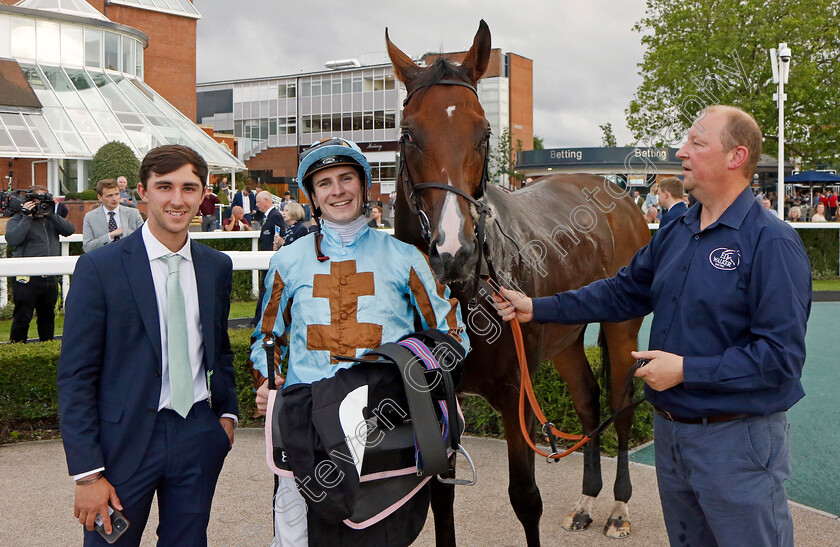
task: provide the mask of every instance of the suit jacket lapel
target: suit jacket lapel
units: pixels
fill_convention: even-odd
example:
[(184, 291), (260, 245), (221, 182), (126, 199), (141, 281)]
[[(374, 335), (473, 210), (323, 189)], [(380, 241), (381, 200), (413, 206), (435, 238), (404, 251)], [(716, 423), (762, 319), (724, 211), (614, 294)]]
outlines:
[(203, 246), (195, 241), (191, 241), (191, 251), (196, 279), (196, 283), (203, 340), (206, 371), (212, 370), (215, 363), (215, 330), (214, 313), (216, 308), (215, 281), (214, 273)]
[(94, 210), (95, 214), (94, 218), (97, 224), (98, 224), (97, 228), (104, 231), (105, 233), (109, 232), (108, 227), (107, 215), (105, 211), (104, 205), (100, 205), (97, 209)]
[(120, 220), (121, 224), (120, 225), (123, 229), (124, 235), (129, 227), (129, 223), (130, 221), (127, 209), (125, 206), (120, 206)]
[(128, 237), (124, 249), (123, 262), (125, 273), (132, 291), (139, 312), (146, 331), (148, 335), (158, 361), (158, 366), (162, 366), (161, 360), (162, 356), (160, 325), (154, 286), (147, 252), (140, 231), (136, 231)]

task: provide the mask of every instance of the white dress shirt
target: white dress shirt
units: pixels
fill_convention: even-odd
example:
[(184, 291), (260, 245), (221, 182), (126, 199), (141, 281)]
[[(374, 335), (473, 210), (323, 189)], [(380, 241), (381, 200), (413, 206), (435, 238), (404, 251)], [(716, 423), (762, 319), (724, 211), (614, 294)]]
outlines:
[[(192, 371), (194, 395), (194, 402), (206, 401), (209, 397), (208, 382), (203, 364), (204, 346), (199, 310), (197, 286), (194, 267), (191, 256), (190, 240), (188, 235), (186, 244), (176, 253), (182, 257), (179, 270), (180, 282), (185, 301), (188, 341), (188, 351)], [(158, 410), (171, 409), (171, 393), (169, 381), (167, 342), (167, 315), (160, 310), (168, 310), (168, 302), (166, 288), (168, 275), (168, 265), (162, 258), (173, 253), (155, 238), (145, 222), (141, 230), (151, 269), (159, 318), (162, 354), (162, 371), (160, 396)], [(78, 480), (94, 473), (104, 471), (104, 467), (75, 475), (73, 479)], [(231, 418), (237, 424), (239, 419), (234, 415), (226, 413), (221, 416)]]
[[(188, 352), (190, 360), (194, 385), (194, 403), (208, 399), (207, 380), (203, 365), (204, 349), (199, 311), (197, 287), (195, 273), (191, 255), (190, 240), (188, 235), (186, 244), (176, 253), (182, 257), (179, 270), (180, 282), (185, 301), (188, 341)], [(158, 409), (171, 408), (171, 395), (169, 383), (169, 368), (167, 347), (167, 319), (165, 311), (168, 307), (166, 288), (168, 273), (168, 266), (162, 258), (173, 253), (155, 238), (146, 222), (141, 230), (150, 265), (159, 315), (162, 355), (162, 381), (159, 405)]]

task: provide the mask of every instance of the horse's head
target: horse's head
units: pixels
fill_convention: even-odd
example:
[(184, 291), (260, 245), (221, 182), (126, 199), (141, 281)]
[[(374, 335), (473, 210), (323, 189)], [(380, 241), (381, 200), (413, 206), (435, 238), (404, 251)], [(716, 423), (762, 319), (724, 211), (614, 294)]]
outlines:
[[(390, 41), (386, 29), (386, 43), (396, 76), (405, 84), (408, 95), (404, 105), (401, 130), (401, 190), (413, 209), (428, 220), (430, 263), (439, 281), (447, 283), (468, 278), (478, 259), (478, 245), (475, 233), (475, 204), (467, 198), (481, 198), (486, 182), (486, 167), (489, 150), (490, 127), (477, 97), (476, 84), (487, 68), (490, 54), (490, 31), (482, 19), (472, 46), (460, 66), (440, 58), (429, 67), (420, 67)], [(459, 192), (447, 191), (442, 184)], [(427, 183), (437, 183), (437, 187), (430, 187)]]

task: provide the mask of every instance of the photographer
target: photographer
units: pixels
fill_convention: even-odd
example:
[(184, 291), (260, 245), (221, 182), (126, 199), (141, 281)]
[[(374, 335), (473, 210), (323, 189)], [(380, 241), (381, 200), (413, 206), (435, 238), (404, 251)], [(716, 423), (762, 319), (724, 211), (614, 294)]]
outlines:
[[(7, 243), (14, 247), (13, 257), (59, 256), (61, 252), (58, 235), (68, 236), (74, 233), (74, 226), (71, 222), (54, 213), (54, 203), (44, 187), (34, 185), (28, 192), (30, 199), (21, 205), (8, 221), (6, 236)], [(55, 309), (58, 293), (56, 276), (34, 276), (22, 275), (15, 277), (13, 288), (14, 311), (10, 335), (10, 342), (26, 342), (33, 311), (37, 313), (38, 336), (42, 342), (53, 339)]]

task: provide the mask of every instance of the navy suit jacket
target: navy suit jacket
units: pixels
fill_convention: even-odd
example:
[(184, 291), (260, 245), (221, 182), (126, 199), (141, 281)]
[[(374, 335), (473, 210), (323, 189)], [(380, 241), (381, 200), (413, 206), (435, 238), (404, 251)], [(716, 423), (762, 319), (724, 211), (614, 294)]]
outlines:
[(661, 228), (677, 218), (687, 211), (688, 209), (687, 205), (683, 201), (679, 201), (664, 213), (663, 212), (660, 222), (660, 228)]
[[(152, 434), (159, 404), (162, 370), (162, 352), (157, 304), (150, 265), (140, 229), (132, 234), (97, 251), (79, 257), (68, 294), (62, 347), (58, 368), (58, 393), (61, 431), (70, 475), (75, 475), (104, 466), (106, 476), (113, 485), (123, 482), (138, 468)], [(232, 354), (227, 330), (232, 274), (230, 257), (192, 240), (191, 251), (196, 277), (200, 316), (204, 346), (204, 369), (210, 377), (210, 390), (213, 410), (219, 417), (224, 413), (238, 414)]]
[[(250, 214), (252, 215), (257, 212), (256, 205), (256, 198), (255, 194), (252, 190), (247, 196), (249, 200), (250, 204)], [(234, 195), (234, 197), (231, 206), (243, 206), (243, 200), (244, 196), (241, 190)]]
[(273, 251), (273, 242), (275, 234), (275, 227), (279, 228), (279, 235), (283, 235), (286, 229), (286, 225), (281, 213), (272, 207), (266, 215), (260, 229), (261, 229), (258, 246), (260, 251)]

